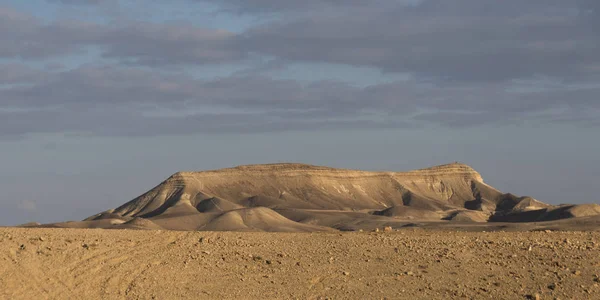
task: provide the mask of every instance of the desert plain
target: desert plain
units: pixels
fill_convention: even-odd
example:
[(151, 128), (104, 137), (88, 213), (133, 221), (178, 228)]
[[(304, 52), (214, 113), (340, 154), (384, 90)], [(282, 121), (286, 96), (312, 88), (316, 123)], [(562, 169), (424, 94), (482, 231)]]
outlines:
[(0, 228), (0, 299), (600, 299), (600, 204), (548, 204), (531, 197), (503, 193), (484, 182), (482, 176), (466, 164), (454, 163), (409, 172), (370, 172), (295, 164), (254, 165), (210, 171), (176, 173), (149, 191), (115, 209), (110, 209), (81, 220), (47, 224), (31, 223), (16, 227)]
[(1, 228), (0, 233), (0, 298), (5, 299), (600, 299), (600, 232), (539, 231), (519, 232), (510, 231), (481, 232), (412, 228), (389, 232), (323, 232), (305, 233), (227, 232), (191, 232), (155, 230), (58, 229), (40, 228)]

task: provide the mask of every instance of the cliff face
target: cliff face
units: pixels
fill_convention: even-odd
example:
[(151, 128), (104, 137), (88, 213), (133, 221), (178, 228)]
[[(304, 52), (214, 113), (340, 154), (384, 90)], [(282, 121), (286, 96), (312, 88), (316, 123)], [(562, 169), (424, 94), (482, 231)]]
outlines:
[(189, 230), (255, 230), (278, 231), (313, 231), (338, 229), (349, 230), (384, 226), (403, 226), (410, 222), (484, 222), (488, 221), (513, 222), (552, 220), (600, 214), (600, 207), (557, 207), (546, 204), (529, 197), (518, 197), (511, 194), (504, 194), (484, 183), (480, 174), (467, 165), (455, 163), (406, 172), (374, 172), (340, 169), (300, 164), (280, 164), (252, 165), (216, 170), (197, 172), (178, 172), (151, 190), (117, 208), (85, 219), (98, 227), (112, 223), (125, 228), (133, 219), (135, 224), (146, 224), (137, 219), (151, 220), (153, 228)]
[(389, 207), (407, 205), (436, 206), (440, 209), (454, 207), (464, 207), (464, 203), (475, 199), (471, 186), (475, 182), (484, 184), (480, 174), (468, 166), (461, 164), (451, 164), (407, 172), (372, 172), (337, 169), (298, 164), (272, 164), (270, 165), (251, 165), (213, 171), (195, 172), (180, 172), (173, 175), (152, 190), (116, 209), (114, 213), (125, 216), (140, 217), (160, 214), (172, 207), (181, 206), (196, 209), (204, 200), (215, 198), (222, 202), (245, 207), (250, 206), (263, 206), (281, 208), (340, 210), (385, 209)]

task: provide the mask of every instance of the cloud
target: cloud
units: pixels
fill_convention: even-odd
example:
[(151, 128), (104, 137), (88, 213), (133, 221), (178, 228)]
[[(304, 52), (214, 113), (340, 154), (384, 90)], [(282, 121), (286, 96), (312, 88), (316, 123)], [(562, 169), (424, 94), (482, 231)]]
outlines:
[[(58, 132), (116, 136), (142, 136), (199, 133), (238, 133), (329, 128), (406, 128), (425, 126), (463, 127), (538, 122), (551, 122), (598, 126), (595, 116), (599, 113), (600, 67), (598, 5), (596, 1), (525, 1), (459, 0), (452, 2), (437, 0), (409, 1), (249, 1), (223, 0), (213, 2), (225, 8), (258, 15), (275, 12), (280, 18), (253, 27), (242, 33), (199, 27), (190, 23), (157, 23), (121, 20), (108, 24), (69, 20), (46, 21), (0, 6), (0, 36), (12, 43), (0, 43), (0, 58), (13, 62), (0, 64), (0, 136), (11, 137), (37, 133)], [(387, 72), (408, 74), (411, 79), (367, 86), (357, 86), (332, 80), (303, 82), (266, 77), (271, 69), (284, 70), (288, 62), (320, 62), (369, 67)], [(201, 80), (180, 70), (211, 64), (247, 62), (254, 56), (274, 58), (226, 77)], [(36, 69), (30, 61), (40, 61), (48, 67), (48, 59), (84, 54), (99, 52), (94, 64)]]
[(101, 3), (110, 1), (112, 0), (46, 0), (49, 2), (53, 3), (57, 3), (73, 5), (94, 5), (101, 4)]
[[(571, 86), (560, 84), (553, 89), (514, 91), (518, 86), (502, 84), (467, 85), (460, 83), (433, 86), (410, 80), (360, 87), (334, 81), (320, 81), (302, 84), (296, 81), (275, 79), (253, 74), (206, 80), (200, 80), (186, 74), (165, 74), (139, 68), (105, 65), (91, 65), (63, 71), (30, 70), (18, 79), (19, 84), (0, 87), (0, 136), (11, 137), (37, 133), (62, 132), (108, 136), (146, 136), (203, 133), (243, 133), (298, 130), (372, 128), (408, 128), (426, 126), (441, 126), (460, 127), (513, 124), (517, 122), (568, 122), (576, 124), (578, 120), (588, 119), (600, 111), (596, 97), (600, 91), (600, 86)], [(0, 79), (4, 77), (1, 70), (10, 70), (0, 65)], [(19, 65), (11, 65), (11, 69), (20, 69)]]
[(0, 44), (0, 58), (31, 60), (32, 59), (43, 59), (89, 53), (91, 48), (98, 50), (103, 57), (131, 64), (153, 65), (200, 64), (228, 62), (234, 62), (245, 58), (246, 53), (237, 47), (234, 40), (235, 34), (225, 30), (201, 28), (185, 23), (155, 24), (140, 21), (111, 25), (106, 25), (74, 20), (60, 20), (47, 24), (36, 18), (4, 7), (0, 7), (0, 36), (12, 42)]
[(0, 65), (0, 85), (5, 84), (13, 84), (24, 83), (38, 80), (40, 77), (40, 73), (36, 70), (28, 66), (22, 64), (14, 63), (9, 63)]
[[(598, 66), (600, 59), (600, 41), (598, 5), (590, 1), (525, 1), (461, 0), (455, 1), (425, 0), (414, 6), (398, 5), (385, 5), (356, 8), (351, 5), (340, 6), (336, 14), (315, 14), (268, 23), (244, 33), (243, 43), (248, 50), (294, 61), (325, 62), (375, 67), (388, 72), (407, 72), (424, 79), (433, 79), (446, 81), (495, 82), (538, 76), (548, 76), (575, 80), (599, 73), (597, 69), (589, 69), (590, 65)], [(245, 9), (252, 10), (253, 4), (237, 4)]]
[(516, 79), (544, 76), (573, 81), (583, 80), (600, 75), (600, 19), (597, 1), (581, 0), (574, 1), (542, 0), (523, 1), (461, 0), (451, 2), (439, 0), (405, 1), (289, 1), (259, 0), (254, 1), (216, 0), (207, 2), (257, 15), (262, 11), (276, 11), (279, 17), (274, 21), (264, 22), (241, 33), (198, 27), (187, 23), (172, 23), (156, 24), (150, 22), (126, 21), (109, 25), (78, 21), (57, 21), (47, 24), (31, 16), (0, 7), (0, 36), (14, 42), (0, 44), (0, 58), (38, 59), (87, 53), (92, 49), (99, 51), (102, 58), (129, 64), (156, 67), (171, 65), (194, 65), (241, 62), (253, 55), (273, 57), (279, 61), (320, 62), (373, 67), (385, 72), (408, 73), (422, 80), (475, 82), (504, 82)]
[(271, 13), (275, 12), (292, 13), (304, 12), (317, 13), (321, 13), (325, 11), (330, 12), (341, 9), (375, 7), (388, 6), (390, 3), (398, 5), (413, 5), (421, 0), (374, 0), (370, 1), (356, 0), (315, 0), (293, 1), (261, 0), (191, 0), (197, 2), (206, 2), (220, 5), (226, 11), (231, 11), (237, 13)]
[(148, 65), (182, 64), (186, 63), (197, 64), (228, 62), (238, 61), (246, 57), (246, 53), (234, 45), (235, 34), (224, 30), (206, 29), (200, 28), (187, 24), (159, 25), (141, 22), (109, 30), (99, 39), (95, 43), (106, 50), (101, 54), (105, 57), (119, 59), (130, 63)]

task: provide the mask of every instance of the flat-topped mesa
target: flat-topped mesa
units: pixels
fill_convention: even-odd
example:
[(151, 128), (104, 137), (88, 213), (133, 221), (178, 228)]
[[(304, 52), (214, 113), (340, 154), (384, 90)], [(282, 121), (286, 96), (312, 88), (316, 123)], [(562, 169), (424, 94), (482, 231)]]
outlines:
[(231, 168), (221, 170), (228, 170), (230, 169), (246, 171), (273, 171), (310, 170), (320, 170), (324, 171), (337, 170), (345, 170), (343, 169), (339, 169), (323, 166), (319, 166), (307, 164), (297, 163), (273, 163), (269, 164), (264, 164), (242, 165)]
[[(396, 206), (410, 206), (438, 211), (465, 207), (465, 203), (476, 199), (473, 188), (474, 183), (486, 187), (479, 173), (466, 164), (454, 163), (405, 172), (369, 171), (342, 169), (294, 163), (276, 163), (278, 164), (247, 165), (224, 169), (195, 172), (177, 172), (154, 188), (133, 200), (115, 209), (114, 213), (125, 216), (144, 217), (173, 213), (182, 213), (205, 212), (207, 207), (244, 207), (248, 208), (260, 206), (274, 208), (332, 210), (380, 210)], [(495, 195), (498, 191), (490, 191)]]
[[(484, 222), (488, 221), (513, 222), (553, 220), (572, 217), (600, 215), (600, 206), (552, 206), (528, 197), (519, 197), (509, 193), (505, 194), (484, 183), (479, 173), (466, 164), (453, 163), (404, 172), (349, 170), (295, 163), (278, 163), (258, 165), (246, 165), (223, 169), (194, 172), (178, 172), (147, 192), (113, 210), (109, 210), (86, 219), (97, 226), (108, 226), (113, 223), (130, 228), (160, 228), (180, 230), (254, 230), (277, 231), (327, 231), (332, 229), (353, 230), (358, 226), (376, 226), (389, 223), (404, 226), (407, 220), (419, 220), (425, 222), (455, 221), (460, 222)], [(135, 218), (148, 219), (152, 222), (144, 222)]]
[(445, 175), (450, 176), (458, 176), (467, 178), (471, 178), (480, 182), (484, 182), (481, 176), (478, 172), (468, 165), (456, 162), (449, 164), (441, 165), (428, 168), (422, 169), (406, 172), (401, 172), (398, 174), (407, 174), (431, 176), (441, 176)]
[(227, 168), (215, 170), (178, 172), (169, 177), (168, 181), (175, 181), (190, 180), (195, 181), (204, 176), (226, 175), (233, 174), (262, 175), (292, 176), (313, 175), (343, 178), (383, 176), (404, 177), (402, 176), (412, 177), (416, 176), (437, 177), (458, 177), (483, 182), (481, 175), (471, 167), (465, 164), (459, 163), (454, 163), (436, 166), (428, 168), (402, 172), (384, 171), (367, 171), (348, 169), (335, 168), (296, 163), (276, 163), (272, 164), (242, 165), (231, 168)]

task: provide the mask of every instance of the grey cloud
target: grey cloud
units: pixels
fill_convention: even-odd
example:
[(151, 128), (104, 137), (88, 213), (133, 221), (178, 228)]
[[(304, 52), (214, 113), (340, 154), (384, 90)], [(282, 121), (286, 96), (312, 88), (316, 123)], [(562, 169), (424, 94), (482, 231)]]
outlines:
[(600, 63), (600, 38), (597, 5), (590, 1), (522, 1), (466, 0), (454, 1), (426, 0), (413, 7), (399, 6), (386, 10), (365, 8), (357, 12), (350, 9), (333, 17), (321, 14), (266, 24), (245, 33), (243, 43), (247, 48), (258, 53), (264, 53), (285, 59), (373, 66), (388, 72), (408, 72), (420, 77), (448, 81), (504, 81), (541, 75), (571, 79), (584, 78), (592, 72), (597, 74), (598, 70), (590, 71), (589, 66)]
[(89, 52), (89, 47), (99, 47), (102, 57), (114, 59), (127, 63), (150, 65), (183, 64), (200, 64), (238, 61), (246, 57), (245, 51), (234, 46), (235, 34), (224, 30), (199, 28), (189, 24), (179, 23), (163, 24), (159, 25), (145, 22), (134, 22), (112, 25), (104, 25), (79, 21), (57, 21), (49, 24), (45, 24), (34, 17), (6, 8), (0, 7), (0, 35), (3, 39), (12, 42), (0, 44), (0, 57), (6, 58), (39, 59)]
[(314, 0), (292, 1), (262, 0), (191, 0), (198, 2), (207, 2), (220, 5), (225, 11), (229, 11), (237, 13), (262, 13), (283, 12), (287, 13), (294, 12), (309, 12), (313, 14), (317, 13), (321, 13), (325, 10), (331, 12), (340, 9), (373, 7), (392, 4), (410, 5), (419, 2), (419, 0), (373, 0), (369, 1), (359, 0)]
[(519, 113), (511, 115), (504, 114), (497, 112), (477, 112), (443, 111), (438, 111), (436, 112), (429, 112), (416, 115), (414, 118), (417, 121), (453, 128), (462, 128), (473, 127), (491, 124), (496, 125), (503, 125), (519, 123), (523, 123), (527, 118), (523, 118), (524, 114)]
[[(22, 109), (37, 108), (52, 109), (58, 107), (66, 107), (72, 110), (86, 110), (92, 107), (115, 107), (126, 110), (161, 111), (168, 114), (172, 111), (185, 115), (186, 111), (213, 109), (221, 111), (326, 111), (330, 116), (341, 115), (367, 108), (374, 102), (361, 99), (365, 91), (345, 84), (333, 82), (323, 82), (304, 85), (292, 80), (278, 80), (257, 76), (237, 76), (206, 81), (197, 80), (184, 74), (169, 75), (135, 68), (120, 68), (109, 66), (84, 66), (73, 70), (58, 72), (46, 72), (39, 70), (30, 74), (42, 74), (43, 76), (24, 79), (32, 84), (0, 89), (3, 105)], [(0, 64), (0, 70), (9, 68), (4, 68)]]
[(36, 81), (40, 79), (41, 75), (38, 71), (28, 66), (22, 64), (14, 63), (10, 63), (6, 64), (0, 64), (0, 84), (25, 84)]
[[(100, 48), (102, 57), (124, 63), (151, 66), (238, 62), (254, 54), (271, 56), (281, 61), (299, 61), (324, 62), (373, 67), (389, 72), (403, 72), (412, 74), (421, 80), (476, 82), (505, 82), (513, 79), (540, 76), (556, 77), (569, 81), (581, 81), (600, 74), (600, 27), (597, 2), (586, 0), (571, 1), (465, 0), (452, 1), (426, 0), (407, 5), (408, 1), (383, 1), (375, 3), (360, 1), (275, 1), (271, 0), (251, 1), (224, 0), (210, 2), (252, 12), (272, 8), (283, 15), (279, 21), (269, 22), (240, 34), (219, 30), (198, 28), (188, 24), (124, 23), (110, 26), (76, 21), (45, 24), (29, 16), (7, 9), (0, 8), (0, 35), (16, 42), (0, 44), (0, 57), (30, 59), (51, 57), (87, 51), (90, 46)], [(336, 10), (319, 9), (321, 5), (330, 6)], [(288, 17), (296, 11), (308, 13)]]
[(47, 0), (48, 2), (55, 3), (59, 3), (73, 5), (95, 5), (100, 4), (104, 2), (108, 2), (112, 0)]
[[(310, 130), (340, 128), (402, 128), (433, 125), (456, 127), (466, 127), (490, 124), (503, 125), (518, 122), (568, 122), (577, 124), (577, 119), (589, 118), (600, 111), (595, 97), (599, 87), (562, 86), (560, 94), (550, 90), (515, 93), (505, 84), (487, 84), (478, 86), (459, 84), (429, 86), (410, 80), (370, 86), (361, 88), (342, 83), (325, 81), (303, 84), (290, 80), (278, 80), (254, 75), (238, 76), (209, 80), (198, 80), (185, 74), (165, 74), (142, 69), (107, 66), (85, 66), (72, 70), (52, 72), (28, 70), (19, 80), (28, 84), (8, 85), (0, 89), (0, 136), (21, 136), (33, 133), (68, 132), (108, 136), (128, 136), (203, 133), (238, 133), (295, 130)], [(0, 71), (10, 69), (0, 65)]]
[(229, 62), (243, 59), (246, 55), (244, 51), (233, 46), (235, 34), (224, 30), (203, 29), (184, 24), (172, 25), (158, 25), (147, 23), (139, 23), (123, 27), (107, 31), (96, 43), (106, 49), (102, 56), (126, 60), (131, 59), (134, 64), (155, 65), (189, 63), (195, 64)]
[(5, 41), (11, 41), (0, 43), (0, 57), (6, 58), (23, 57), (35, 57), (57, 55), (69, 50), (70, 46), (57, 43), (47, 40), (43, 33), (43, 25), (36, 19), (28, 15), (20, 13), (11, 9), (0, 6), (0, 36)]
[(59, 110), (55, 111), (32, 111), (4, 114), (0, 112), (0, 136), (6, 137), (23, 136), (34, 133), (46, 133), (67, 132), (97, 136), (132, 136), (186, 135), (199, 133), (212, 134), (248, 133), (267, 132), (319, 130), (330, 129), (364, 129), (387, 128), (406, 128), (416, 126), (407, 121), (397, 120), (386, 120), (336, 119), (328, 115), (324, 118), (317, 118), (311, 119), (312, 115), (307, 113), (304, 118), (294, 118), (290, 119), (282, 118), (286, 114), (267, 112), (245, 113), (224, 113), (220, 114), (202, 113), (185, 116), (158, 116), (150, 117), (134, 112), (121, 112), (117, 110), (106, 111), (100, 110), (76, 111)]
[(117, 70), (109, 67), (93, 67), (85, 66), (74, 70), (59, 72), (46, 72), (43, 80), (39, 80), (34, 84), (23, 86), (18, 86), (1, 90), (4, 97), (3, 103), (14, 106), (33, 107), (54, 107), (64, 105), (68, 105), (72, 107), (81, 107), (124, 104), (140, 102), (150, 105), (171, 99), (182, 99), (186, 94), (178, 90), (186, 81), (179, 80), (173, 85), (174, 76), (159, 75), (151, 72), (132, 69)]

